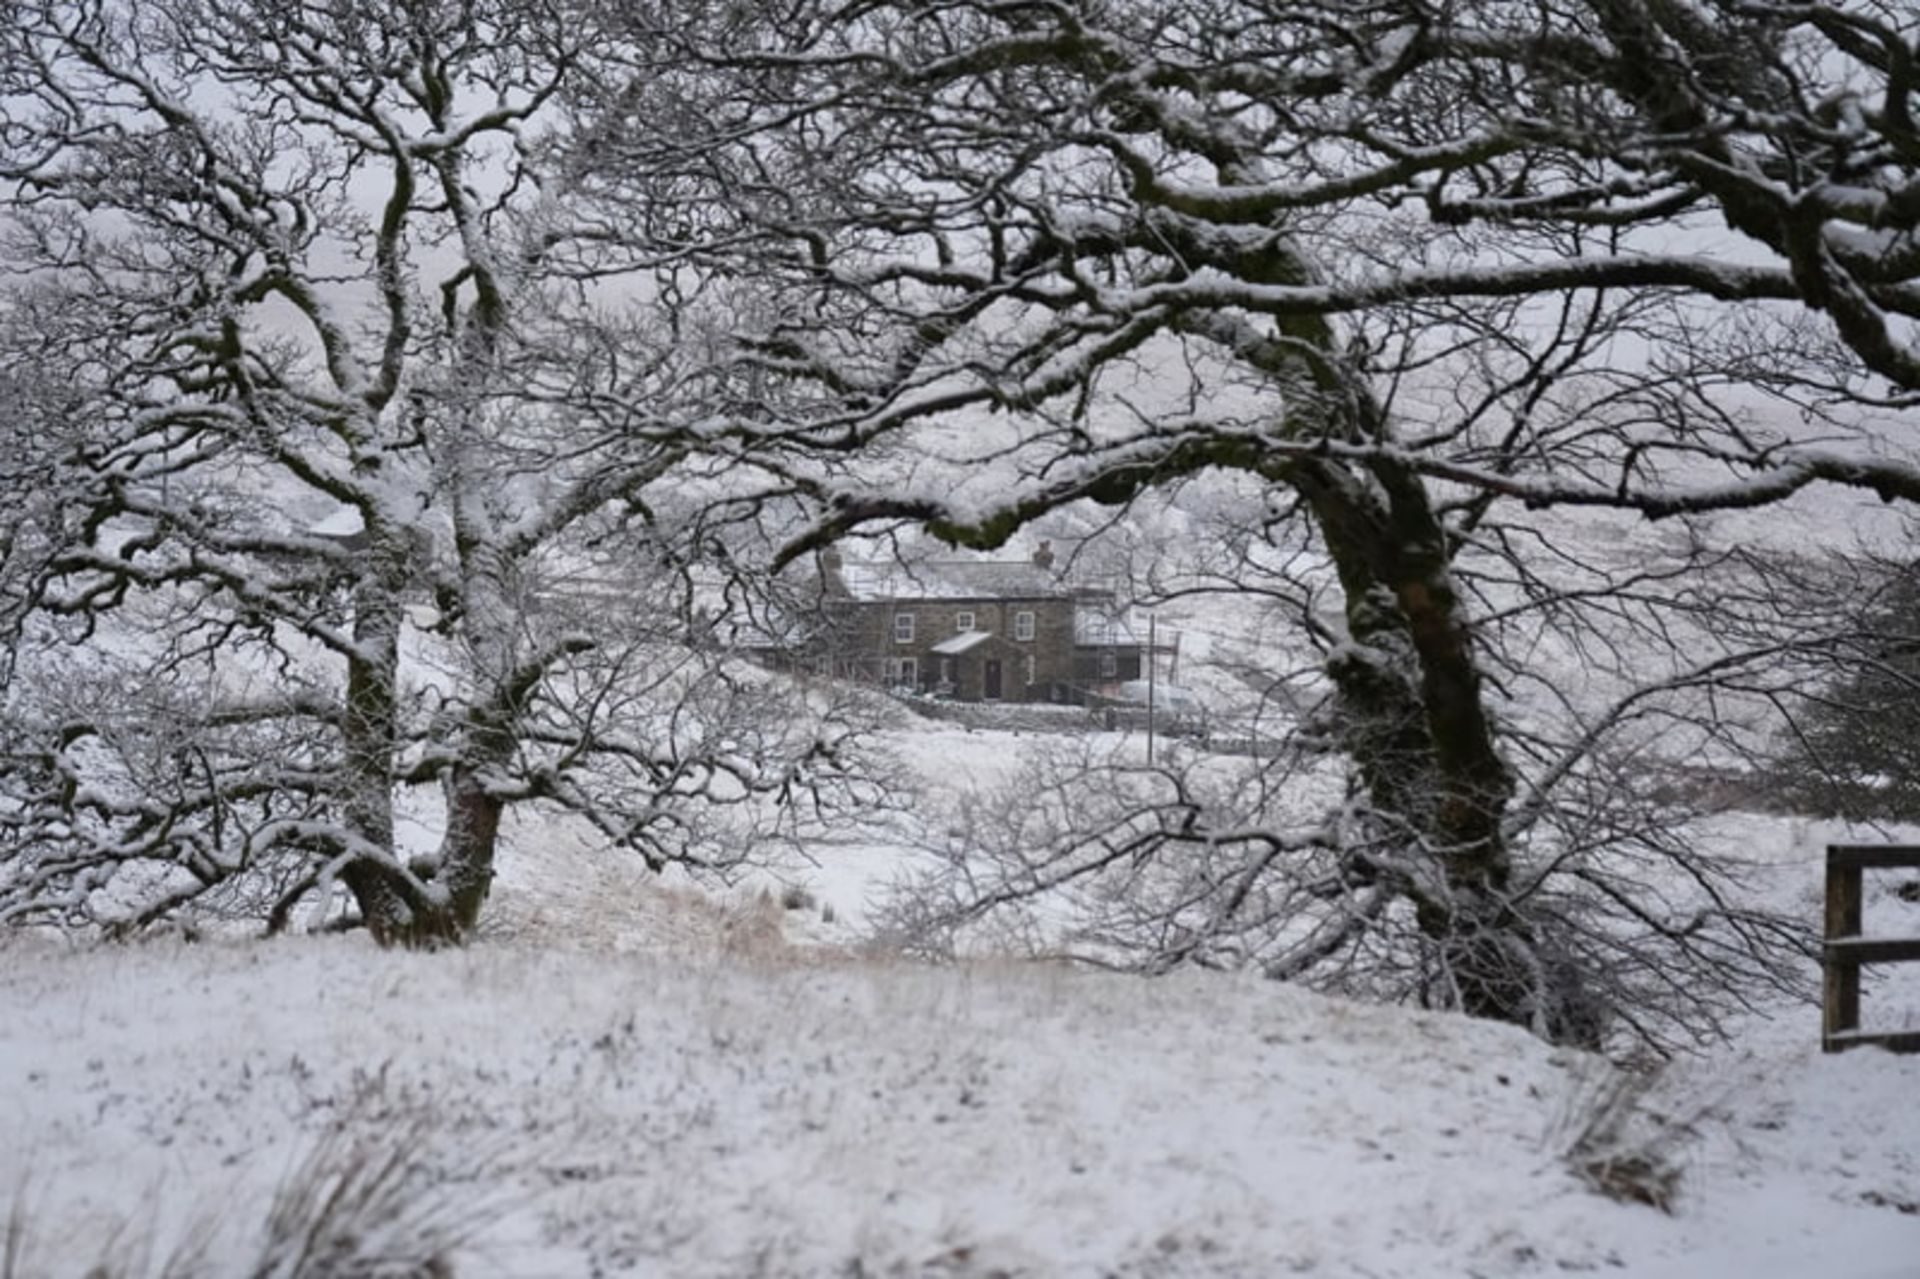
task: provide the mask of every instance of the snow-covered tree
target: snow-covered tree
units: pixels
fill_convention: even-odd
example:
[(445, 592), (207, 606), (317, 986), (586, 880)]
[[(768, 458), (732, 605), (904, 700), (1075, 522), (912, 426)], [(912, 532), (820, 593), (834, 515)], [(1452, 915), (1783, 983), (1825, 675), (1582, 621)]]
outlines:
[[(21, 513), (51, 499), (60, 528), (17, 519), (3, 584), (18, 630), (13, 877), (44, 901), (84, 901), (109, 866), (168, 863), (202, 885), (250, 858), (293, 856), (279, 900), (337, 873), (383, 936), (450, 936), (471, 925), (504, 803), (545, 798), (590, 814), (613, 837), (650, 843), (694, 795), (735, 799), (815, 775), (761, 764), (744, 728), (691, 736), (717, 698), (770, 696), (764, 682), (708, 680), (693, 634), (629, 627), (589, 588), (546, 588), (588, 564), (702, 601), (701, 561), (737, 562), (743, 541), (783, 540), (782, 563), (873, 523), (913, 522), (956, 544), (989, 549), (1063, 506), (1147, 501), (1175, 483), (1231, 474), (1256, 494), (1228, 576), (1276, 593), (1320, 640), (1330, 709), (1305, 734), (1349, 766), (1338, 803), (1304, 825), (1206, 786), (1115, 790), (1153, 837), (1120, 845), (1159, 866), (1198, 846), (1219, 875), (1150, 877), (1163, 892), (1129, 903), (1152, 962), (1187, 954), (1196, 889), (1223, 937), (1259, 902), (1306, 907), (1259, 962), (1279, 974), (1340, 973), (1384, 935), (1421, 997), (1572, 1038), (1594, 1037), (1594, 1007), (1778, 976), (1780, 921), (1757, 917), (1647, 809), (1614, 802), (1633, 728), (1663, 716), (1716, 748), (1745, 749), (1745, 728), (1717, 699), (1798, 644), (1724, 550), (1685, 535), (1645, 564), (1572, 547), (1545, 507), (1580, 503), (1668, 516), (1774, 502), (1819, 480), (1920, 497), (1920, 464), (1890, 433), (1911, 412), (1920, 255), (1911, 17), (1894, 4), (1588, 0), (1548, 9), (1502, 0), (1080, 0), (543, 6), (504, 0), (282, 10), (250, 0), (21, 5), (1, 47), (11, 409), (41, 446), (8, 461)], [(446, 788), (443, 850), (417, 873), (397, 849), (395, 795), (429, 782)], [(803, 720), (757, 713), (740, 722), (792, 734), (801, 754), (833, 751)], [(640, 688), (703, 711), (643, 731)], [(1551, 646), (1597, 674), (1576, 691), (1532, 655)], [(1055, 830), (1067, 851), (1120, 827), (1094, 817)], [(115, 731), (117, 710), (171, 734)]]
[(1836, 618), (1829, 640), (1809, 656), (1808, 671), (1792, 690), (1778, 764), (1782, 789), (1809, 811), (1860, 820), (1911, 820), (1920, 815), (1920, 569), (1911, 563), (1832, 555), (1816, 561), (1826, 595), (1840, 597), (1823, 611)]
[[(678, 209), (688, 254), (725, 256), (787, 292), (759, 325), (760, 364), (790, 396), (773, 428), (819, 515), (790, 558), (872, 522), (914, 520), (953, 543), (988, 549), (1068, 503), (1124, 504), (1190, 476), (1237, 472), (1265, 487), (1264, 554), (1307, 544), (1331, 576), (1317, 598), (1336, 601), (1324, 666), (1339, 708), (1324, 724), (1352, 764), (1357, 801), (1312, 830), (1326, 910), (1358, 912), (1316, 962), (1341, 972), (1390, 899), (1400, 906), (1428, 999), (1585, 1038), (1596, 991), (1622, 1003), (1701, 982), (1779, 977), (1784, 922), (1755, 916), (1651, 814), (1607, 802), (1631, 727), (1664, 715), (1738, 751), (1751, 743), (1714, 698), (1794, 643), (1749, 629), (1742, 564), (1682, 534), (1668, 563), (1608, 562), (1564, 545), (1545, 505), (1606, 505), (1663, 517), (1774, 502), (1818, 480), (1920, 496), (1920, 465), (1884, 442), (1914, 394), (1912, 317), (1920, 314), (1911, 22), (1896, 6), (1598, 0), (1553, 8), (1489, 1), (981, 3), (786, 5), (752, 23), (739, 5), (687, 6), (669, 31), (630, 21), (637, 42), (682, 37), (680, 113), (643, 121), (609, 98), (590, 160), (604, 198)], [(1054, 830), (1107, 868), (1233, 843), (1262, 874), (1290, 874), (1298, 840), (1237, 819), (1223, 828), (1177, 791), (1114, 845), (1108, 818)], [(1523, 655), (1548, 641), (1630, 680), (1584, 702)], [(1034, 872), (1035, 831), (1022, 830), (1011, 874), (976, 900), (1062, 882)], [(1718, 579), (1745, 643), (1721, 643), (1698, 592)], [(1207, 903), (1235, 910), (1301, 894), (1227, 890), (1221, 874)], [(1527, 720), (1511, 689), (1517, 677), (1560, 713)], [(1176, 932), (1162, 912), (1136, 932), (1151, 951)], [(1200, 900), (1181, 876), (1161, 903)]]
[[(606, 228), (581, 215), (566, 162), (549, 156), (556, 90), (582, 69), (591, 34), (565, 6), (474, 0), (287, 5), (271, 0), (33, 0), (9, 6), (0, 38), (0, 313), (7, 491), (5, 594), (11, 642), (0, 853), (0, 919), (52, 915), (138, 923), (191, 904), (270, 914), (277, 924), (344, 884), (376, 938), (413, 945), (462, 938), (480, 917), (506, 810), (528, 800), (569, 812), (653, 862), (733, 862), (830, 792), (846, 725), (826, 699), (805, 700), (720, 659), (711, 630), (724, 598), (702, 558), (740, 526), (713, 513), (746, 490), (738, 467), (690, 458), (684, 441), (712, 411), (713, 313), (678, 263), (606, 251)], [(729, 808), (754, 819), (718, 839), (711, 814)]]

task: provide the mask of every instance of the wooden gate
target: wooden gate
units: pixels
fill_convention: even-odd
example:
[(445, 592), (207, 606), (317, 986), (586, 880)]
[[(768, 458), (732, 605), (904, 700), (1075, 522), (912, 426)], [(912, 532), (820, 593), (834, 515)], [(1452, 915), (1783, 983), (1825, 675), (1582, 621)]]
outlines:
[(1859, 1045), (1876, 1045), (1897, 1052), (1920, 1052), (1920, 1029), (1895, 1032), (1860, 1031), (1860, 970), (1863, 965), (1920, 961), (1920, 938), (1887, 939), (1862, 937), (1863, 913), (1862, 873), (1864, 869), (1920, 868), (1920, 846), (1835, 846), (1827, 849), (1825, 929), (1823, 1051), (1832, 1052)]

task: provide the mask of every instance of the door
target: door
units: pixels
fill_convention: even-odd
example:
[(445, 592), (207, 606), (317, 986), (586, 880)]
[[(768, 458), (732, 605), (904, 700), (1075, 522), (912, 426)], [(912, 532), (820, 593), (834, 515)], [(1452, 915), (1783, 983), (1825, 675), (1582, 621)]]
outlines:
[(984, 662), (983, 677), (983, 700), (999, 700), (1002, 696), (1002, 663), (995, 659), (988, 659)]

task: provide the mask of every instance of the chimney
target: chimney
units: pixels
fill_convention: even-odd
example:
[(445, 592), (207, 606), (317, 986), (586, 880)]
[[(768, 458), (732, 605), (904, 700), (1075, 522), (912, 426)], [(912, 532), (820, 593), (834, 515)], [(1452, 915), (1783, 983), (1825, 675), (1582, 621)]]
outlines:
[(1041, 540), (1032, 556), (1032, 563), (1038, 568), (1044, 570), (1050, 570), (1054, 562), (1054, 554), (1049, 540)]

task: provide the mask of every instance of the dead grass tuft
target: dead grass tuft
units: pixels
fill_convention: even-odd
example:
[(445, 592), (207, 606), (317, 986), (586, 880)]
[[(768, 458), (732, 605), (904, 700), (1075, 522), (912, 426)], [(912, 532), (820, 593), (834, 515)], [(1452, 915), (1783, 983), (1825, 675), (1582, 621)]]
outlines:
[(1619, 1070), (1601, 1061), (1579, 1075), (1557, 1126), (1566, 1164), (1586, 1186), (1615, 1201), (1643, 1204), (1671, 1214), (1681, 1188), (1687, 1154), (1700, 1135), (1708, 1106), (1678, 1110), (1662, 1101), (1666, 1077), (1663, 1071), (1636, 1072)]
[(448, 1177), (429, 1156), (432, 1133), (428, 1115), (419, 1112), (397, 1121), (376, 1125), (340, 1123), (323, 1136), (277, 1185), (254, 1237), (232, 1237), (212, 1212), (193, 1216), (162, 1255), (160, 1222), (129, 1216), (89, 1222), (82, 1231), (47, 1223), (24, 1184), (16, 1190), (6, 1214), (0, 1246), (0, 1279), (208, 1279), (240, 1274), (253, 1279), (455, 1279), (457, 1255), (499, 1211), (498, 1195), (478, 1190), (471, 1180)]

